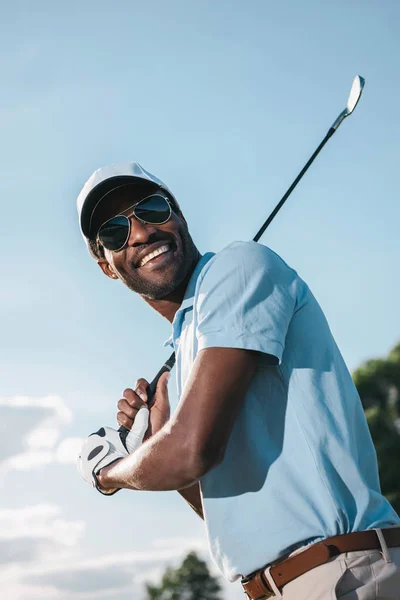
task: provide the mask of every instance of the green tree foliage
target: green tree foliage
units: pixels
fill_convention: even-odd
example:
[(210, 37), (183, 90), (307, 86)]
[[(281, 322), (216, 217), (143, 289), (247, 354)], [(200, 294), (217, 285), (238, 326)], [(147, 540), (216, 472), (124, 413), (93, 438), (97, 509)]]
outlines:
[(361, 365), (354, 373), (353, 377), (363, 404), (370, 429), (377, 452), (382, 491), (400, 515), (400, 479), (399, 475), (400, 455), (400, 343), (389, 354), (387, 358), (370, 360)]
[(213, 577), (210, 573), (206, 563), (199, 558), (196, 553), (190, 552), (186, 557), (180, 567), (175, 569), (171, 568), (167, 568), (162, 578), (160, 586), (146, 585), (147, 593), (147, 600), (221, 600), (220, 592), (221, 588), (217, 578)]

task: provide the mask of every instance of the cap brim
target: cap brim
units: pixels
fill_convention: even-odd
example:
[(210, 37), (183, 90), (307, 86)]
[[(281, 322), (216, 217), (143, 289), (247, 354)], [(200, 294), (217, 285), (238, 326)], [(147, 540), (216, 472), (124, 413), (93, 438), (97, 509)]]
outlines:
[(124, 184), (141, 185), (141, 186), (146, 185), (151, 190), (159, 189), (161, 187), (157, 183), (138, 177), (127, 175), (120, 175), (106, 179), (94, 187), (90, 192), (86, 198), (82, 207), (80, 218), (81, 229), (84, 236), (89, 239), (95, 239), (97, 232), (97, 227), (94, 227), (92, 223), (92, 216), (94, 211), (105, 195)]

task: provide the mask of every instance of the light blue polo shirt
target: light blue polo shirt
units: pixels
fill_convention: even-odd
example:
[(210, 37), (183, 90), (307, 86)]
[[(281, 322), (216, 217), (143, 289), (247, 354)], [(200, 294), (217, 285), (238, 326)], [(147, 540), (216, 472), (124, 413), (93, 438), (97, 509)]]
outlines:
[[(173, 343), (176, 354), (178, 395), (180, 396), (197, 355), (203, 348), (228, 347), (259, 351), (258, 366), (234, 425), (222, 463), (202, 477), (200, 485), (211, 556), (227, 579), (233, 581), (241, 575), (246, 575), (303, 545), (339, 534), (400, 524), (399, 518), (380, 492), (376, 456), (359, 397), (321, 309), (305, 282), (280, 257), (267, 247), (253, 242), (235, 242), (217, 254), (204, 254), (194, 271), (181, 306), (173, 321)], [(268, 366), (268, 354), (279, 359), (279, 366)]]

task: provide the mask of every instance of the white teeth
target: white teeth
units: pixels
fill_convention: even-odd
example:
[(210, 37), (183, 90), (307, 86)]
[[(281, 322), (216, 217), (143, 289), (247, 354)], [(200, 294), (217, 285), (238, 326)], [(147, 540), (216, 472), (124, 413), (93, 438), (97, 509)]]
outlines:
[(160, 247), (154, 251), (145, 256), (139, 263), (139, 267), (143, 267), (147, 262), (159, 255), (166, 252), (170, 249), (168, 244)]

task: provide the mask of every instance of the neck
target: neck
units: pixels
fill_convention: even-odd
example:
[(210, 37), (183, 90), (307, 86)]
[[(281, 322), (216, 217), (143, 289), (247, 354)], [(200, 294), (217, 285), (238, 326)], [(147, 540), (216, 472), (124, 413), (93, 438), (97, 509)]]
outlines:
[(151, 307), (170, 322), (172, 323), (175, 315), (182, 303), (191, 276), (201, 256), (201, 254), (197, 251), (194, 261), (187, 275), (180, 285), (170, 294), (162, 299), (156, 300), (144, 297), (143, 298)]

